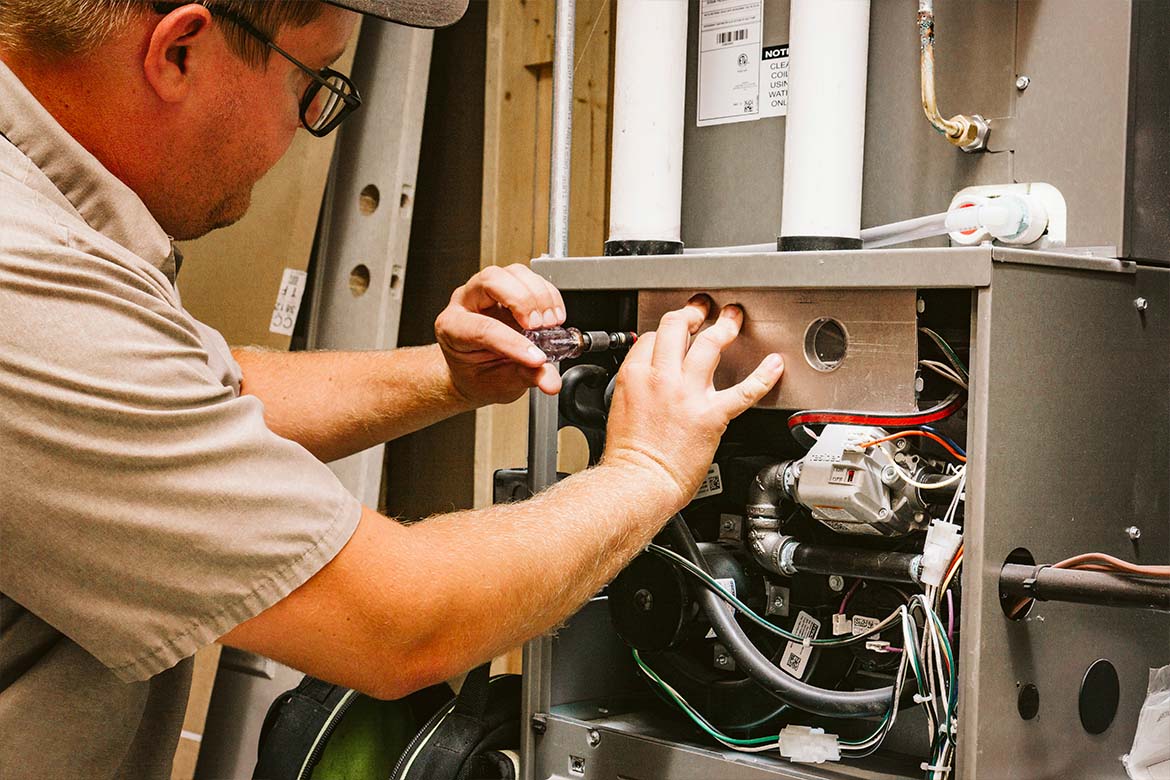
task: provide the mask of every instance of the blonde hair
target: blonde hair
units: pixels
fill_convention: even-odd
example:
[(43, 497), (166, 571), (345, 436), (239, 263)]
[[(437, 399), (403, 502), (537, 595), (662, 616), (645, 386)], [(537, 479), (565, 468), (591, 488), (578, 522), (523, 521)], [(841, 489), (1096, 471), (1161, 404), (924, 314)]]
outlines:
[[(50, 58), (57, 58), (90, 53), (122, 29), (135, 15), (152, 11), (153, 2), (146, 0), (0, 0), (0, 48)], [(323, 6), (318, 0), (197, 0), (211, 10), (234, 13), (251, 23), (256, 28), (273, 39), (284, 26), (302, 27), (319, 17)], [(225, 21), (222, 26), (230, 48), (252, 66), (260, 66), (267, 62), (271, 51), (238, 25)]]

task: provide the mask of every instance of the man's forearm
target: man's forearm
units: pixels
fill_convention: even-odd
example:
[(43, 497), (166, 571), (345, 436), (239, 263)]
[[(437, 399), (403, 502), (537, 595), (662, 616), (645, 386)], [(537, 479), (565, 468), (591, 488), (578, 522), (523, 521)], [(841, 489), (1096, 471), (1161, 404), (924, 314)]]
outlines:
[(564, 621), (644, 547), (681, 500), (677, 488), (651, 463), (609, 462), (575, 476), (528, 501), (439, 516), (406, 527), (366, 509), (354, 536), (334, 560), (301, 588), (263, 614), (239, 626), (224, 638), (225, 643), (263, 654), (316, 676), (389, 699), (450, 677)]
[(474, 407), (454, 389), (439, 347), (433, 346), (374, 352), (305, 352), (285, 353), (241, 348), (233, 353), (243, 372), (242, 392), (257, 396), (265, 405), (265, 421), (275, 433), (301, 444), (323, 461), (331, 461), (393, 439)]

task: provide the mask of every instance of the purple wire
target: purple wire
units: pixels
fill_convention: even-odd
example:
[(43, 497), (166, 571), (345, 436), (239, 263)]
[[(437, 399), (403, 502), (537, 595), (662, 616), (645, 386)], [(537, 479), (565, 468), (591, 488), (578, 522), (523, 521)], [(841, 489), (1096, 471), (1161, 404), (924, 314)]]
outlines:
[(946, 593), (947, 599), (947, 608), (948, 612), (947, 631), (948, 641), (953, 642), (954, 614), (952, 591), (948, 588)]

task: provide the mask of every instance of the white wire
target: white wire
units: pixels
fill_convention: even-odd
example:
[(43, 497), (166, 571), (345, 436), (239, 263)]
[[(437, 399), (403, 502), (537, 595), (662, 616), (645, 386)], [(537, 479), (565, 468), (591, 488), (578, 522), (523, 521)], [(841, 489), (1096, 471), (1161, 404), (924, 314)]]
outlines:
[(949, 380), (965, 390), (968, 390), (968, 384), (949, 365), (938, 361), (930, 360), (920, 360), (919, 365), (929, 369)]
[(938, 489), (948, 487), (960, 481), (965, 473), (965, 467), (960, 467), (960, 470), (950, 477), (935, 483), (925, 483), (917, 481), (903, 468), (896, 462), (892, 462), (893, 467), (908, 484), (919, 489)]

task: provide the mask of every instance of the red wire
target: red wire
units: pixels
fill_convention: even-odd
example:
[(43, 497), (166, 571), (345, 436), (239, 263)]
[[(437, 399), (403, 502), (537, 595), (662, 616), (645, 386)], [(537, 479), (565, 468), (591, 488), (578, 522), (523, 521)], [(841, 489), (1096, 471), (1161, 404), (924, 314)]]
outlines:
[(943, 404), (927, 411), (904, 415), (875, 413), (835, 411), (811, 411), (799, 412), (788, 418), (789, 429), (802, 425), (834, 423), (899, 427), (909, 427), (932, 423), (946, 418), (959, 409), (965, 401), (963, 394), (954, 394)]

